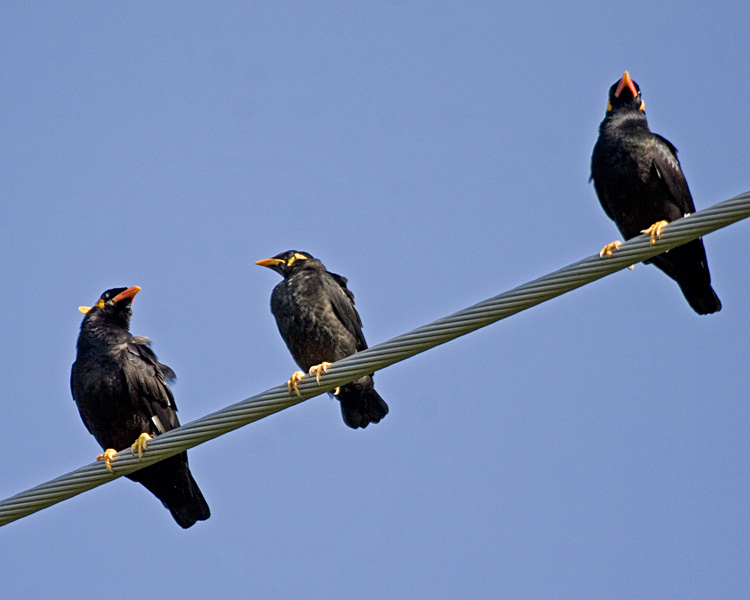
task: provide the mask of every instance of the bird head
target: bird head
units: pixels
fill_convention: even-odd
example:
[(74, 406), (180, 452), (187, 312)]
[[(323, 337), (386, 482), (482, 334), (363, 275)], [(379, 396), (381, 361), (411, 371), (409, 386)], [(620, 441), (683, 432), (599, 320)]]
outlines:
[(610, 87), (607, 108), (607, 114), (615, 110), (623, 108), (644, 112), (644, 103), (641, 97), (640, 89), (637, 83), (631, 79), (628, 71), (625, 71), (623, 77), (617, 82)]
[(267, 267), (277, 272), (285, 278), (300, 269), (320, 266), (320, 262), (308, 253), (292, 250), (290, 250), (279, 254), (272, 258), (263, 259), (255, 262), (256, 265)]
[(86, 319), (105, 319), (117, 323), (126, 328), (128, 327), (131, 315), (131, 305), (134, 297), (142, 289), (136, 285), (128, 288), (113, 288), (104, 292), (93, 307), (89, 307), (83, 306), (79, 307), (79, 311), (86, 315)]

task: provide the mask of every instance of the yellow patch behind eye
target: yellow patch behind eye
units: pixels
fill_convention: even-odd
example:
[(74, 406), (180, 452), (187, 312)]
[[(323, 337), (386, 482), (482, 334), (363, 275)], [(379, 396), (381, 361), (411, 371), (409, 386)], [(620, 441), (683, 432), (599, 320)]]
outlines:
[(287, 261), (286, 266), (290, 266), (297, 260), (307, 260), (307, 258), (305, 255), (298, 253), (294, 253)]
[(608, 101), (606, 110), (607, 112), (611, 112), (612, 111), (612, 107), (611, 102)]
[[(93, 307), (79, 306), (78, 309), (81, 313), (86, 314), (91, 311)], [(105, 302), (103, 299), (99, 299), (95, 305), (96, 308), (103, 309), (105, 306)]]
[(646, 110), (645, 109), (645, 105), (643, 101), (641, 101), (639, 109), (642, 111)]

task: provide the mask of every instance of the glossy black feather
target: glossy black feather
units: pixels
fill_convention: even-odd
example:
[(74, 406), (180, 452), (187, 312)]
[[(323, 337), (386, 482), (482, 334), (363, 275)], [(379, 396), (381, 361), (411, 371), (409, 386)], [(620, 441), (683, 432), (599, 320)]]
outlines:
[[(104, 449), (113, 448), (119, 451), (129, 447), (144, 431), (153, 437), (179, 426), (174, 399), (165, 379), (174, 379), (174, 373), (168, 366), (159, 363), (146, 337), (133, 337), (129, 331), (132, 297), (115, 303), (111, 300), (126, 288), (114, 288), (101, 295), (105, 306), (92, 308), (84, 318), (77, 346), (77, 356), (71, 370), (71, 390), (84, 424)], [(159, 498), (181, 527), (186, 528), (210, 516), (209, 508), (189, 469), (187, 453), (183, 452), (126, 476), (143, 485)]]
[[(347, 286), (347, 278), (327, 271), (321, 262), (304, 252), (288, 251), (273, 257), (280, 262), (273, 265), (266, 265), (280, 273), (285, 279), (272, 290), (271, 309), (282, 337), (296, 363), (306, 372), (313, 366), (324, 362), (333, 362), (367, 348), (359, 315), (354, 306), (354, 296)], [(388, 406), (375, 390), (372, 375), (368, 375), (341, 387), (336, 397), (340, 400), (343, 421), (351, 428), (364, 428), (370, 423), (378, 423), (388, 412)]]
[[(622, 84), (625, 77), (610, 88), (608, 111), (600, 126), (599, 135), (592, 154), (591, 176), (600, 202), (607, 215), (615, 222), (626, 240), (636, 236), (659, 220), (673, 221), (696, 210), (674, 146), (662, 136), (652, 133), (648, 126), (638, 86), (631, 80), (633, 88)], [(646, 261), (652, 263), (677, 282), (691, 307), (699, 314), (713, 313), (721, 310), (721, 304), (712, 287), (704, 246), (700, 238)]]

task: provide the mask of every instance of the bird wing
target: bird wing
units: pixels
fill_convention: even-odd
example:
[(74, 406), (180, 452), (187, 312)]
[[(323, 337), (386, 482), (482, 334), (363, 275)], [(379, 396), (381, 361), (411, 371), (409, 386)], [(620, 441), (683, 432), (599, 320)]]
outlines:
[(347, 279), (334, 273), (326, 272), (331, 277), (323, 277), (324, 286), (328, 297), (338, 318), (345, 327), (357, 340), (357, 351), (366, 349), (367, 345), (362, 330), (362, 325), (360, 317), (354, 306), (354, 295), (347, 287)]
[(128, 341), (124, 353), (124, 371), (131, 398), (134, 404), (142, 415), (151, 420), (159, 433), (173, 429), (179, 425), (176, 414), (177, 408), (171, 391), (165, 382), (165, 378), (174, 379), (174, 373), (171, 368), (159, 363), (146, 338), (136, 337)]
[(593, 182), (597, 196), (606, 215), (612, 220), (616, 222), (616, 216), (609, 206), (608, 199), (610, 196), (610, 191), (606, 183), (610, 180), (606, 177), (605, 156), (606, 152), (603, 148), (604, 144), (600, 137), (596, 143), (592, 154), (591, 171), (589, 182)]
[(664, 184), (669, 194), (674, 200), (681, 212), (681, 216), (695, 212), (695, 206), (677, 156), (677, 150), (673, 144), (658, 134), (653, 134), (655, 139), (652, 167), (658, 177)]
[(89, 433), (93, 434), (94, 433), (89, 423), (88, 412), (86, 411), (81, 411), (79, 402), (85, 397), (85, 389), (79, 360), (78, 357), (74, 363), (73, 362), (71, 373), (71, 388), (73, 399), (79, 407), (79, 412), (85, 426)]

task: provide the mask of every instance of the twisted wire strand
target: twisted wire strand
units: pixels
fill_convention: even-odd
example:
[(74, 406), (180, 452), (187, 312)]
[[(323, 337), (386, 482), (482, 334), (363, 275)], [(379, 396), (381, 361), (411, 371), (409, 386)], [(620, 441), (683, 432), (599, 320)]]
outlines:
[(300, 396), (290, 395), (286, 385), (280, 385), (165, 433), (149, 442), (148, 450), (142, 461), (128, 451), (121, 451), (114, 460), (115, 474), (109, 473), (102, 463), (95, 462), (13, 496), (0, 502), (0, 527), (11, 522), (236, 429), (335, 388), (339, 386), (524, 310), (723, 227), (750, 216), (750, 190), (731, 199), (673, 222), (664, 228), (658, 242), (652, 246), (648, 236), (642, 235), (625, 242), (612, 256), (601, 258), (595, 255), (387, 341), (334, 363), (318, 384), (314, 377), (307, 377), (299, 384)]

